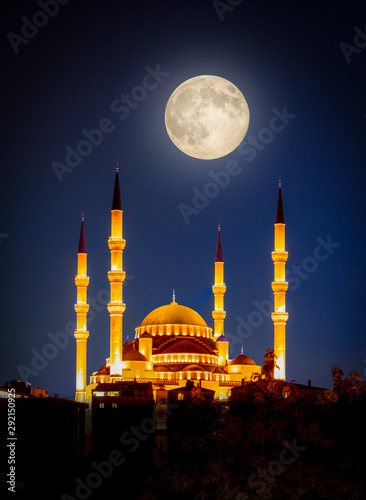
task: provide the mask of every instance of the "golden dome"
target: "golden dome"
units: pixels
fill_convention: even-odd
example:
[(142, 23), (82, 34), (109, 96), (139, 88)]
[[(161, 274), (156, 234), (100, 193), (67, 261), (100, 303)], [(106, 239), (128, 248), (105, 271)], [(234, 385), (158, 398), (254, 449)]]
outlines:
[(207, 325), (203, 318), (196, 312), (193, 309), (177, 304), (174, 299), (171, 304), (159, 307), (148, 314), (142, 322), (140, 326), (155, 325), (179, 324), (186, 325), (191, 325), (207, 327)]

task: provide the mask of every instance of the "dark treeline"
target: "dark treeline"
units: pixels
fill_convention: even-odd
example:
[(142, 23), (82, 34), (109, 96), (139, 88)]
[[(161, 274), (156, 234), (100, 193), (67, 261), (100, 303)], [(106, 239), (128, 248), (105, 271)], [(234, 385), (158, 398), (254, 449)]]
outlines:
[(292, 384), (281, 381), (259, 378), (246, 383), (243, 389), (246, 395), (244, 403), (228, 407), (214, 403), (207, 403), (197, 395), (188, 407), (174, 412), (169, 419), (168, 453), (165, 457), (156, 453), (153, 468), (148, 476), (148, 488), (140, 498), (158, 498), (234, 499), (243, 500), (250, 498), (277, 499), (365, 499), (366, 456), (365, 449), (366, 393), (358, 389), (360, 377), (356, 371), (345, 379), (338, 366), (332, 366), (334, 383), (332, 391), (316, 398), (301, 397)]
[(304, 397), (297, 390), (295, 385), (259, 375), (243, 385), (241, 392), (244, 397), (240, 404), (224, 404), (205, 400), (198, 386), (189, 404), (169, 410), (166, 454), (156, 446), (156, 433), (153, 427), (153, 411), (125, 411), (123, 422), (108, 421), (100, 430), (97, 451), (91, 456), (77, 458), (66, 448), (54, 441), (60, 432), (60, 441), (67, 428), (61, 420), (55, 428), (55, 422), (49, 422), (52, 433), (48, 433), (44, 420), (45, 439), (49, 439), (49, 446), (38, 450), (36, 434), (27, 454), (28, 459), (18, 455), (18, 478), (21, 473), (20, 465), (29, 469), (26, 477), (32, 482), (16, 495), (26, 499), (37, 492), (37, 498), (72, 500), (106, 498), (140, 500), (194, 499), (198, 500), (225, 499), (232, 500), (261, 499), (275, 500), (300, 499), (364, 500), (366, 496), (365, 488), (366, 466), (366, 392), (357, 371), (345, 378), (339, 367), (332, 366), (333, 389), (317, 397)]

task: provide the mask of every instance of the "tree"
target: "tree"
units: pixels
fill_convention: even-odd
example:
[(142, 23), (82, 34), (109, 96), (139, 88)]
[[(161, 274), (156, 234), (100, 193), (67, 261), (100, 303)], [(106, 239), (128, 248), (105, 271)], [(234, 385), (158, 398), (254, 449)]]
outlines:
[(267, 349), (266, 353), (264, 356), (264, 361), (261, 372), (263, 377), (266, 379), (273, 379), (274, 377), (274, 372), (275, 368), (279, 368), (280, 367), (276, 364), (277, 356), (274, 351), (274, 349)]
[(332, 390), (328, 398), (337, 401), (338, 399), (351, 401), (358, 397), (358, 392), (362, 392), (366, 389), (364, 388), (358, 391), (357, 387), (360, 381), (361, 377), (360, 373), (356, 371), (351, 371), (350, 376), (343, 379), (344, 373), (341, 368), (337, 365), (332, 365), (332, 369), (333, 385)]

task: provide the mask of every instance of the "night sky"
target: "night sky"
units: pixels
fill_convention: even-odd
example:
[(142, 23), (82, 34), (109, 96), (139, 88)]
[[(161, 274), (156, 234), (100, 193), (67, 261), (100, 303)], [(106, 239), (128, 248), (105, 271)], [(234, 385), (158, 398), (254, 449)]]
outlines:
[[(89, 274), (88, 377), (102, 365), (109, 355), (108, 272), (110, 268), (110, 218), (116, 161), (119, 165), (126, 245), (124, 253), (125, 285), (124, 341), (134, 338), (134, 330), (151, 310), (171, 302), (174, 287), (178, 303), (195, 309), (212, 327), (213, 285), (218, 221), (221, 229), (227, 291), (225, 295), (225, 332), (231, 341), (230, 357), (238, 355), (243, 344), (244, 352), (261, 366), (266, 349), (273, 347), (273, 324), (269, 314), (272, 295), (273, 263), (271, 258), (279, 176), (282, 180), (288, 262), (287, 380), (331, 388), (331, 364), (339, 364), (346, 374), (357, 369), (365, 379), (366, 368), (365, 317), (365, 227), (366, 33), (366, 8), (359, 2), (324, 2), (328, 7), (319, 8), (319, 2), (219, 2), (203, 1), (79, 2), (71, 0), (44, 14), (40, 1), (15, 1), (3, 8), (1, 27), (4, 57), (0, 202), (1, 340), (0, 384), (24, 377), (33, 385), (73, 399), (75, 390), (75, 341), (70, 323), (75, 321), (77, 253), (82, 211), (84, 215)], [(170, 95), (183, 81), (205, 73), (229, 79), (241, 90), (249, 105), (251, 120), (244, 144), (224, 158), (208, 161), (191, 158), (176, 148), (165, 131), (164, 110)], [(182, 215), (182, 203), (195, 210), (189, 217)], [(94, 146), (83, 142), (94, 128)], [(229, 163), (236, 166), (235, 174), (226, 174)], [(210, 193), (210, 199), (196, 193)]]

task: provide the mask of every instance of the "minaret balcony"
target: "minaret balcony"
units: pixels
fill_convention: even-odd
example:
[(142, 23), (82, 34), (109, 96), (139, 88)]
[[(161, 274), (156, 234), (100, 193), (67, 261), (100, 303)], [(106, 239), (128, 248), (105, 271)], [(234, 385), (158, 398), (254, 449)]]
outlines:
[(89, 277), (80, 275), (77, 275), (75, 278), (75, 283), (77, 287), (79, 286), (83, 287), (87, 287), (89, 283)]
[(286, 262), (286, 261), (288, 257), (288, 252), (287, 252), (284, 250), (276, 250), (271, 253), (272, 257), (272, 260), (275, 262)]
[(286, 312), (282, 312), (276, 311), (271, 314), (272, 319), (274, 323), (286, 323), (286, 322), (288, 318), (288, 313)]
[(224, 294), (226, 290), (226, 285), (224, 284), (216, 284), (212, 286), (212, 290), (214, 294)]
[(288, 288), (288, 282), (284, 281), (273, 281), (271, 285), (272, 285), (272, 290), (275, 292), (286, 292)]
[(84, 331), (79, 330), (75, 330), (74, 335), (74, 336), (76, 339), (77, 340), (87, 340), (89, 336), (89, 331), (84, 330)]
[(226, 316), (226, 311), (222, 310), (216, 310), (212, 311), (212, 316), (214, 320), (224, 320)]
[(117, 303), (112, 303), (110, 302), (107, 306), (108, 310), (110, 314), (123, 314), (126, 308), (126, 305), (123, 303), (115, 304)]
[(74, 308), (77, 314), (78, 313), (87, 313), (89, 309), (89, 304), (83, 303), (77, 303), (79, 304), (75, 304)]
[(126, 276), (126, 272), (121, 270), (112, 270), (108, 272), (108, 278), (110, 282), (118, 282), (122, 283), (124, 280)]
[(116, 250), (118, 250), (122, 251), (125, 247), (126, 241), (120, 237), (110, 237), (108, 241), (108, 245), (111, 251)]

